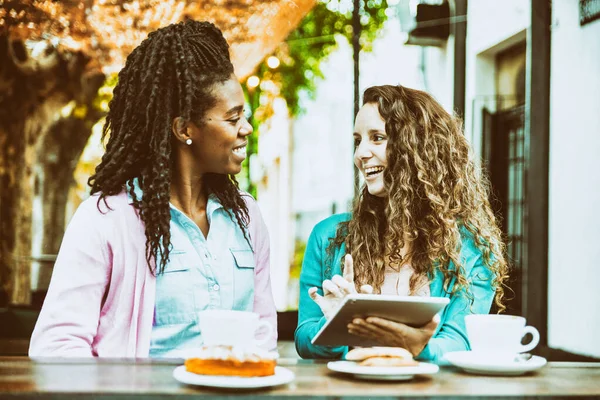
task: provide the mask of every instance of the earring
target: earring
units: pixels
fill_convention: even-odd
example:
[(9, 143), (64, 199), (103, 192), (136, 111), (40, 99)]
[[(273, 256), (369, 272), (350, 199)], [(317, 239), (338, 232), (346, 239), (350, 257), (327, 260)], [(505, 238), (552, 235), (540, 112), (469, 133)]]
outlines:
[(192, 141), (189, 137), (185, 142), (188, 146), (192, 144)]

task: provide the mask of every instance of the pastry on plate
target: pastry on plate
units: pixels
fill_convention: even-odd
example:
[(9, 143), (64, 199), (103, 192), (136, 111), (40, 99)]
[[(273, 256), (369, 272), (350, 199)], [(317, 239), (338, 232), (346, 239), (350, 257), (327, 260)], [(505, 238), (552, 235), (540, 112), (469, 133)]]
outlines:
[(246, 377), (255, 377), (270, 376), (275, 374), (277, 353), (273, 352), (269, 352), (256, 348), (252, 349), (221, 345), (219, 346), (204, 346), (192, 353), (194, 354), (186, 358), (184, 363), (187, 371), (198, 374), (205, 375), (235, 376)]
[(417, 366), (418, 362), (414, 360), (412, 354), (406, 349), (398, 347), (366, 347), (364, 348), (355, 348), (349, 351), (346, 355), (346, 360), (356, 362), (361, 366), (386, 367), (413, 366)]

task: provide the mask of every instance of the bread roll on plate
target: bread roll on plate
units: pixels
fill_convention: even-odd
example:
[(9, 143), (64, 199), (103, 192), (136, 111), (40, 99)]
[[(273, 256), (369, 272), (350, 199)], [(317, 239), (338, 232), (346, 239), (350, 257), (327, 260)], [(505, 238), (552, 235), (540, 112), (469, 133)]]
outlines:
[(396, 347), (370, 347), (368, 348), (356, 348), (349, 351), (346, 356), (346, 360), (358, 362), (359, 365), (364, 366), (390, 367), (401, 366), (414, 366), (418, 365), (418, 362), (414, 360), (411, 353), (404, 348)]

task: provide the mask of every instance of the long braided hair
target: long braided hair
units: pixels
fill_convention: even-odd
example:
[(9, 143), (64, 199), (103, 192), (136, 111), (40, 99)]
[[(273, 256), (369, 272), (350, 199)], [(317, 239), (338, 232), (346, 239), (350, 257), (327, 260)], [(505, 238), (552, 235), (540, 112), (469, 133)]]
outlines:
[[(103, 138), (109, 135), (105, 153), (88, 182), (91, 187), (91, 194), (100, 193), (97, 205), (108, 196), (115, 195), (127, 190), (145, 227), (146, 243), (146, 260), (152, 273), (162, 273), (169, 259), (171, 245), (169, 200), (173, 161), (172, 144), (172, 123), (174, 118), (181, 117), (186, 123), (193, 122), (199, 127), (203, 125), (206, 112), (215, 105), (216, 100), (212, 92), (216, 84), (228, 81), (233, 73), (233, 66), (230, 60), (229, 47), (220, 30), (213, 23), (188, 20), (161, 28), (151, 33), (127, 58), (124, 68), (120, 71), (103, 130)], [(234, 216), (247, 241), (248, 209), (239, 191), (238, 183), (233, 175), (215, 174), (206, 174), (203, 179), (203, 186), (207, 192), (215, 194), (230, 216)], [(134, 189), (135, 179), (144, 194), (141, 199), (136, 196)]]
[[(489, 202), (489, 185), (484, 175), (473, 162), (469, 145), (463, 133), (460, 121), (451, 115), (427, 93), (400, 86), (385, 85), (368, 88), (364, 94), (363, 104), (375, 104), (385, 123), (385, 129), (389, 139), (386, 150), (387, 166), (382, 175), (388, 195), (380, 198), (370, 194), (366, 187), (355, 201), (351, 221), (341, 224), (327, 250), (329, 261), (334, 249), (345, 243), (347, 252), (353, 256), (356, 285), (371, 284), (378, 292), (384, 280), (386, 260), (393, 267), (397, 267), (408, 260), (414, 272), (410, 282), (411, 292), (415, 293), (420, 276), (431, 275), (437, 268), (444, 274), (444, 290), (455, 292), (464, 287), (468, 297), (473, 298), (468, 289), (468, 281), (460, 258), (461, 236), (470, 235), (481, 252), (484, 263), (490, 271), (496, 291), (495, 302), (501, 311), (505, 308), (503, 304), (504, 291), (503, 282), (508, 278), (508, 266), (504, 256), (505, 248), (499, 228)], [(408, 240), (412, 249), (407, 255), (400, 254)], [(451, 261), (456, 268), (448, 268)], [(452, 280), (456, 284), (450, 289)]]

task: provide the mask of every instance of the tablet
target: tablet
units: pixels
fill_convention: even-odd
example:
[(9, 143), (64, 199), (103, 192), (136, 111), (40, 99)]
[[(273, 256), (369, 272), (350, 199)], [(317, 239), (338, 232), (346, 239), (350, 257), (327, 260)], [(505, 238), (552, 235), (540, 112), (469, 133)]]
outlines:
[(412, 296), (404, 296), (369, 294), (352, 294), (346, 296), (335, 313), (319, 331), (310, 342), (315, 345), (323, 345), (336, 346), (340, 345), (357, 346), (371, 346), (382, 345), (372, 340), (353, 335), (348, 332), (347, 326), (353, 318), (375, 316), (402, 323), (412, 326), (423, 326), (428, 322), (450, 302), (448, 298)]

